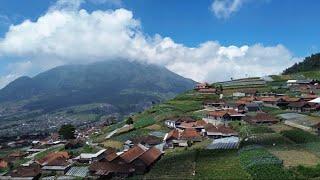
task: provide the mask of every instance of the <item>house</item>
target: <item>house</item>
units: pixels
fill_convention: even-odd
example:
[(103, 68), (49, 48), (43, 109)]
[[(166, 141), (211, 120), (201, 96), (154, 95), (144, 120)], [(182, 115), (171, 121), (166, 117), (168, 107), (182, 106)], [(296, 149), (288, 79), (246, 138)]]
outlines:
[(215, 101), (211, 100), (207, 100), (203, 102), (203, 105), (205, 109), (222, 109), (226, 104), (226, 102), (221, 100)]
[[(158, 161), (163, 153), (161, 151), (154, 147), (153, 147), (149, 149), (138, 158), (134, 164), (136, 165), (136, 171), (138, 170), (139, 171), (142, 173), (143, 173), (150, 170), (150, 167), (157, 161)], [(137, 164), (141, 168), (137, 169)]]
[(255, 95), (259, 92), (255, 89), (249, 88), (251, 89), (243, 89), (241, 92), (245, 94), (245, 96), (257, 96)]
[(104, 158), (106, 149), (102, 149), (95, 153), (82, 153), (76, 158), (74, 158), (80, 162), (85, 163), (91, 163), (95, 161), (98, 161)]
[(181, 133), (180, 140), (188, 141), (193, 142), (198, 142), (202, 141), (202, 138), (199, 132), (192, 128), (188, 128), (186, 129)]
[(138, 144), (131, 148), (127, 151), (120, 155), (121, 159), (125, 161), (124, 162), (129, 164), (130, 163), (134, 161), (134, 160), (140, 156), (145, 152), (149, 149), (148, 148), (140, 144)]
[(198, 131), (201, 131), (207, 123), (203, 120), (198, 120), (200, 121), (190, 122), (182, 122), (178, 125), (175, 127), (180, 129), (182, 130), (190, 128), (195, 129)]
[(206, 89), (199, 89), (198, 92), (202, 94), (216, 94), (217, 90), (214, 88), (208, 88)]
[(70, 156), (69, 156), (68, 152), (64, 151), (60, 151), (62, 152), (54, 152), (50, 153), (41, 159), (36, 161), (36, 162), (42, 166), (44, 166), (51, 163), (52, 162), (58, 159), (69, 159)]
[(138, 144), (131, 148), (126, 151), (119, 153), (112, 153), (108, 155), (103, 159), (92, 163), (89, 168), (91, 174), (99, 177), (102, 179), (106, 179), (114, 177), (120, 178), (124, 178), (134, 174), (142, 174), (149, 170), (152, 165), (161, 157), (162, 153), (161, 151), (154, 147), (148, 148), (140, 144)]
[(175, 120), (179, 123), (184, 122), (195, 122), (196, 120), (188, 116), (183, 116), (178, 118)]
[(63, 151), (61, 152), (56, 152), (50, 153), (41, 159), (36, 161), (38, 164), (42, 166), (42, 168), (41, 169), (43, 174), (49, 174), (53, 173), (63, 175), (68, 171), (71, 166), (71, 163), (68, 161), (70, 157), (68, 153), (69, 152)]
[(41, 174), (41, 166), (35, 163), (28, 166), (20, 166), (16, 169), (15, 169), (8, 174), (8, 179), (17, 180), (35, 180), (40, 178)]
[(176, 120), (167, 120), (166, 119), (165, 124), (168, 128), (176, 128), (176, 124), (177, 124)]
[(287, 86), (304, 85), (309, 84), (312, 82), (309, 80), (288, 80), (287, 82)]
[(242, 92), (234, 92), (232, 96), (235, 97), (245, 97), (246, 94)]
[(206, 117), (202, 119), (205, 121), (205, 122), (215, 124), (213, 125), (223, 124), (228, 121), (239, 120), (240, 120), (246, 115), (237, 112), (237, 111), (233, 109), (230, 109), (226, 110), (222, 110), (210, 111), (208, 112)]
[(274, 107), (278, 107), (278, 105), (282, 103), (286, 103), (286, 100), (281, 97), (263, 97), (259, 99), (259, 100), (263, 102), (264, 106)]
[(243, 97), (236, 101), (236, 103), (239, 109), (240, 104), (241, 105), (243, 105), (243, 107), (247, 104), (251, 103), (258, 100), (256, 97), (252, 96), (248, 97)]
[(169, 128), (176, 128), (182, 123), (196, 122), (196, 120), (192, 118), (187, 116), (182, 116), (184, 117), (174, 118), (176, 119), (167, 120), (165, 121), (165, 125)]
[(245, 105), (245, 111), (248, 112), (254, 112), (261, 111), (261, 108), (259, 104), (255, 103), (249, 103)]
[(210, 87), (208, 83), (204, 82), (205, 83), (200, 83), (196, 84), (195, 89), (195, 90), (206, 89)]
[(288, 105), (288, 109), (292, 111), (301, 112), (308, 112), (312, 111), (315, 107), (313, 103), (305, 102), (306, 101), (302, 101), (300, 102), (293, 102), (289, 104)]
[(91, 175), (98, 177), (101, 179), (110, 179), (113, 177), (124, 178), (129, 176), (133, 174), (135, 170), (132, 165), (128, 164), (119, 164), (106, 161), (99, 161), (91, 164), (89, 168), (89, 171)]
[(148, 135), (146, 136), (136, 137), (132, 139), (131, 140), (133, 145), (141, 144), (148, 148), (155, 146), (162, 143), (161, 138), (159, 138), (155, 136)]
[(68, 162), (68, 159), (64, 157), (58, 157), (50, 161), (41, 168), (42, 172), (42, 174), (50, 174), (55, 173), (53, 174), (64, 175), (70, 168), (72, 163)]
[[(159, 158), (162, 153), (159, 150), (154, 147), (153, 147), (149, 149), (142, 145), (138, 145), (134, 147), (125, 152), (121, 155), (121, 157), (127, 164), (131, 164), (134, 167), (135, 171), (134, 173), (137, 174), (142, 174), (147, 171), (148, 168), (153, 162)], [(156, 156), (154, 160), (152, 156)]]
[(207, 124), (205, 127), (204, 135), (206, 135), (208, 137), (216, 139), (219, 138), (225, 137), (238, 136), (238, 133), (232, 129), (224, 125), (221, 125), (215, 126), (212, 124)]
[(273, 116), (269, 114), (262, 112), (260, 112), (255, 115), (248, 115), (243, 119), (247, 122), (251, 124), (274, 124), (279, 122), (279, 120)]
[(164, 138), (164, 142), (166, 143), (166, 147), (173, 148), (175, 145), (180, 146), (184, 146), (186, 143), (186, 141), (179, 141), (180, 139), (180, 134), (179, 130), (175, 129), (173, 130), (172, 130), (168, 133), (166, 134)]

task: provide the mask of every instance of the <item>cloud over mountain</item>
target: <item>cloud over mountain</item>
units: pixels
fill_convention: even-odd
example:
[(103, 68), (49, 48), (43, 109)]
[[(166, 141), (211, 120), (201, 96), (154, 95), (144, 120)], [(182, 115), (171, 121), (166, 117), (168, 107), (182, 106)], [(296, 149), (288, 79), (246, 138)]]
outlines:
[(102, 11), (98, 10), (90, 12), (80, 8), (82, 0), (74, 0), (70, 1), (60, 0), (43, 15), (39, 17), (36, 21), (26, 20), (20, 24), (11, 25), (8, 31), (0, 41), (0, 59), (17, 59), (8, 66), (6, 75), (0, 77), (0, 87), (21, 75), (28, 75), (43, 71), (59, 65), (68, 64), (87, 63), (111, 59), (124, 59), (135, 60), (164, 66), (181, 75), (199, 81), (214, 81), (240, 77), (278, 73), (298, 60), (292, 54), (287, 48), (280, 44), (275, 46), (265, 46), (261, 44), (237, 46), (224, 46), (215, 41), (209, 41), (202, 43), (195, 47), (188, 47), (183, 44), (179, 44), (169, 37), (163, 37), (159, 34), (151, 35), (145, 34), (142, 30), (140, 21), (134, 18), (133, 12), (122, 8), (114, 10)]

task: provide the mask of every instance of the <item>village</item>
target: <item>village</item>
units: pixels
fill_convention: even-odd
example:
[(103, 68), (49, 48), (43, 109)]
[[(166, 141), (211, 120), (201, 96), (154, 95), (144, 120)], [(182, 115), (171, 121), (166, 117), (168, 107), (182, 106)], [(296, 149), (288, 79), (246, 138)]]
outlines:
[[(300, 80), (286, 79), (279, 83), (261, 78), (248, 78), (218, 83), (211, 85), (207, 83), (198, 83), (194, 89), (184, 94), (185, 98), (180, 96), (182, 104), (176, 102), (157, 106), (146, 111), (129, 117), (123, 122), (115, 124), (96, 124), (72, 131), (74, 137), (70, 138), (63, 137), (60, 133), (56, 132), (44, 137), (40, 137), (16, 139), (1, 145), (0, 150), (0, 179), (103, 179), (136, 177), (141, 178), (145, 175), (151, 174), (168, 155), (183, 151), (190, 151), (194, 148), (206, 149), (210, 152), (236, 150), (243, 148), (248, 144), (266, 146), (271, 149), (284, 144), (273, 137), (266, 143), (264, 138), (268, 135), (283, 134), (286, 140), (292, 138), (286, 135), (285, 131), (295, 131), (307, 133), (315, 137), (320, 135), (320, 85), (318, 81), (304, 79)], [(276, 157), (281, 159), (281, 167), (286, 165), (287, 161), (280, 155)], [(170, 113), (164, 109), (181, 107), (183, 108)], [(196, 167), (192, 172), (191, 176), (197, 176), (198, 172)], [(271, 89), (265, 89), (266, 84), (272, 84)], [(163, 108), (163, 112), (155, 109)], [(147, 114), (146, 118), (138, 118)], [(288, 141), (295, 141), (294, 138)], [(150, 175), (149, 178), (156, 178)], [(248, 174), (252, 175), (248, 169)]]

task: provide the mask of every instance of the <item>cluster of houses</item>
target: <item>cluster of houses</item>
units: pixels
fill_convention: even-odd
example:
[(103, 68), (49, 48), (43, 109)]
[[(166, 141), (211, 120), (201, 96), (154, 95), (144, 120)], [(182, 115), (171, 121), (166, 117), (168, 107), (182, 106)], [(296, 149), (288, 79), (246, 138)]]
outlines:
[(205, 82), (206, 83), (202, 83), (196, 84), (195, 88), (194, 88), (198, 93), (203, 94), (216, 94), (218, 93), (218, 89), (217, 89), (213, 87), (207, 83)]
[(148, 171), (155, 162), (160, 159), (163, 152), (154, 146), (149, 148), (141, 144), (137, 144), (129, 149), (122, 152), (117, 152), (111, 149), (105, 152), (105, 156), (99, 160), (92, 162), (89, 168), (90, 174), (93, 176), (105, 179), (106, 178), (115, 177), (122, 178), (127, 177), (131, 175), (138, 174), (143, 174)]
[[(71, 153), (73, 149), (77, 149), (82, 144), (78, 141), (74, 140), (71, 142), (65, 143), (59, 151), (53, 151), (46, 154), (40, 158), (31, 158), (31, 154), (27, 152), (15, 152), (9, 155), (8, 158), (0, 159), (0, 168), (9, 168), (10, 170), (6, 173), (1, 175), (0, 179), (38, 179), (41, 177), (42, 179), (59, 177), (65, 179), (84, 178), (97, 179), (102, 178), (102, 179), (114, 177), (122, 178), (137, 174), (143, 174), (150, 169), (150, 168), (155, 162), (161, 158), (163, 151), (155, 146), (148, 146), (138, 143), (134, 143), (129, 147), (118, 153), (115, 149), (110, 148), (106, 149), (101, 148), (97, 152), (91, 153), (82, 153), (77, 156)], [(30, 159), (29, 161), (15, 168), (9, 167), (11, 162), (24, 159), (25, 158)]]
[(166, 120), (165, 123), (167, 127), (173, 129), (165, 135), (164, 140), (165, 144), (165, 148), (184, 147), (192, 146), (191, 145), (196, 142), (200, 142), (206, 138), (215, 139), (229, 137), (238, 136), (237, 132), (228, 126), (224, 124), (214, 125), (213, 123), (207, 122), (204, 120), (196, 120), (189, 117), (181, 117), (183, 118), (178, 118), (174, 120)]

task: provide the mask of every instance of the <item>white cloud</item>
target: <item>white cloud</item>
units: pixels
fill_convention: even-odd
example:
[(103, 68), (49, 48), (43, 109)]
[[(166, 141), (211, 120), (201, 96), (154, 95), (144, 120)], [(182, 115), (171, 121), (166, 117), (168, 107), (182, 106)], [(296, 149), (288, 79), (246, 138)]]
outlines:
[(233, 13), (239, 10), (245, 1), (248, 1), (246, 0), (214, 0), (210, 8), (213, 13), (214, 13), (217, 18), (227, 18)]
[(251, 45), (253, 46), (244, 45), (240, 47), (234, 46), (224, 46), (215, 41), (204, 42), (196, 47), (188, 47), (182, 44), (177, 43), (169, 37), (162, 37), (159, 35), (149, 36), (143, 33), (140, 27), (140, 22), (133, 17), (133, 13), (129, 10), (123, 9), (104, 11), (94, 11), (90, 13), (85, 10), (79, 10), (81, 1), (74, 0), (73, 3), (67, 5), (59, 4), (40, 17), (35, 21), (25, 20), (22, 24), (11, 25), (4, 38), (0, 40), (0, 59), (6, 59), (3, 57), (11, 57), (8, 59), (28, 59), (28, 68), (12, 68), (22, 66), (16, 63), (11, 64), (6, 76), (0, 77), (0, 86), (4, 85), (11, 80), (21, 75), (28, 75), (38, 72), (60, 65), (74, 63), (89, 63), (104, 60), (123, 58), (149, 63), (161, 65), (183, 76), (199, 81), (207, 81), (212, 82), (233, 78), (243, 77), (247, 74), (252, 76), (278, 73), (298, 60), (284, 46), (280, 45), (266, 47), (261, 44)]

